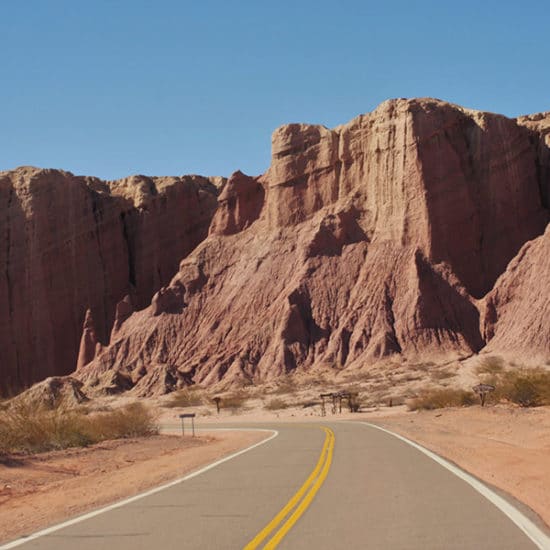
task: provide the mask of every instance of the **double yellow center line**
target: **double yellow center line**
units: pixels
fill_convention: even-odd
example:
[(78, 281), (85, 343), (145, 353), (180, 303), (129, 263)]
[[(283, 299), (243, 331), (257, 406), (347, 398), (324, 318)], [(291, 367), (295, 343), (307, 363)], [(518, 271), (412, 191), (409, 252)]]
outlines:
[(323, 447), (317, 464), (305, 482), (282, 509), (244, 548), (244, 550), (255, 550), (278, 528), (276, 532), (264, 546), (264, 550), (274, 550), (309, 506), (328, 474), (332, 461), (335, 439), (333, 431), (323, 426), (326, 435)]

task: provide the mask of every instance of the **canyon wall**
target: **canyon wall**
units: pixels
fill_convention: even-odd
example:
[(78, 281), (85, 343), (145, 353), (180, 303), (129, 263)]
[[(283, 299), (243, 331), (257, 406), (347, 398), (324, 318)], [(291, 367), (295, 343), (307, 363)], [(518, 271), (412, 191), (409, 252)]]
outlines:
[(154, 293), (169, 281), (177, 269), (179, 260), (189, 253), (207, 234), (210, 222), (216, 207), (219, 181), (195, 176), (176, 178), (150, 178), (139, 176), (108, 182), (89, 177), (78, 177), (63, 171), (22, 167), (8, 172), (0, 172), (0, 267), (0, 387), (6, 393), (51, 375), (66, 374), (75, 369), (85, 313), (90, 310), (99, 344), (107, 344), (114, 321), (116, 304), (127, 296), (135, 310), (148, 306)]
[[(130, 390), (138, 395), (162, 393), (193, 382), (221, 385), (266, 380), (295, 369), (307, 369), (323, 364), (336, 368), (361, 367), (384, 359), (445, 361), (467, 357), (500, 342), (513, 347), (523, 336), (512, 321), (524, 294), (539, 293), (530, 318), (542, 323), (531, 343), (541, 355), (550, 355), (550, 331), (540, 320), (549, 314), (548, 289), (535, 285), (537, 268), (548, 276), (548, 264), (542, 261), (548, 236), (542, 237), (549, 220), (547, 197), (550, 169), (547, 138), (543, 131), (546, 115), (515, 120), (430, 99), (384, 101), (376, 110), (332, 130), (317, 125), (289, 124), (273, 133), (271, 166), (263, 176), (253, 178), (237, 172), (227, 182), (206, 239), (182, 261), (172, 281), (156, 293), (149, 308), (124, 317), (109, 345), (91, 351), (76, 373), (90, 391)], [(83, 341), (84, 349), (93, 349), (93, 339)]]

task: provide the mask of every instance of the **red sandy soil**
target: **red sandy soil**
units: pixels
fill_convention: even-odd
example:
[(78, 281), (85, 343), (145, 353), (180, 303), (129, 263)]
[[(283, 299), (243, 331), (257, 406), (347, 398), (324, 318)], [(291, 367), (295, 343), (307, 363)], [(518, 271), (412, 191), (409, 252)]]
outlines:
[(76, 516), (85, 512), (130, 496), (172, 480), (264, 438), (267, 434), (256, 432), (222, 432), (214, 436), (188, 437), (161, 435), (147, 438), (107, 441), (88, 448), (77, 448), (39, 454), (32, 456), (19, 455), (0, 460), (0, 542), (4, 542)]

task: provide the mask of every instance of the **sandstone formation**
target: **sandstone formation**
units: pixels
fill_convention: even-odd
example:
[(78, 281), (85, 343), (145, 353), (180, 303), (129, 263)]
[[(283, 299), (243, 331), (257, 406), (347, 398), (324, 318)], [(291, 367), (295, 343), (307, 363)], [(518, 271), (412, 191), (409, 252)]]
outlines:
[(66, 408), (71, 408), (86, 402), (88, 398), (82, 391), (82, 382), (69, 376), (63, 376), (61, 377), (49, 377), (16, 396), (8, 402), (10, 407), (17, 406), (51, 409), (59, 407)]
[(543, 235), (525, 244), (496, 283), (495, 288), (487, 295), (484, 322), (485, 339), (489, 342), (485, 351), (521, 357), (525, 359), (548, 360), (550, 355), (550, 224)]
[(177, 269), (179, 260), (191, 251), (205, 237), (216, 206), (219, 181), (196, 176), (150, 178), (138, 175), (109, 183), (95, 178), (75, 176), (67, 172), (24, 167), (8, 172), (0, 172), (0, 263), (3, 275), (0, 280), (0, 390), (15, 389), (54, 374), (66, 374), (74, 370), (79, 352), (79, 342), (86, 311), (90, 310), (94, 327), (85, 327), (85, 336), (79, 362), (80, 367), (91, 357), (97, 344), (108, 344), (111, 330), (118, 331), (121, 323), (131, 312), (125, 306), (115, 307), (128, 294), (133, 308), (139, 309), (148, 305), (154, 293), (169, 281)]
[(524, 116), (517, 119), (519, 124), (533, 130), (532, 139), (538, 150), (538, 169), (540, 172), (539, 182), (540, 181), (542, 200), (545, 207), (550, 209), (550, 111), (547, 112)]
[(542, 119), (518, 121), (429, 99), (405, 100), (388, 100), (372, 112), (331, 130), (321, 126), (293, 124), (278, 128), (273, 135), (271, 167), (258, 179), (235, 173), (224, 189), (207, 238), (180, 263), (178, 273), (154, 296), (152, 306), (132, 314), (117, 330), (116, 337), (76, 374), (88, 391), (102, 391), (106, 380), (109, 392), (130, 388), (139, 395), (167, 392), (192, 382), (223, 385), (243, 381), (263, 381), (294, 369), (308, 369), (324, 363), (336, 368), (364, 366), (396, 355), (403, 361), (457, 359), (479, 352), (487, 345), (519, 341), (514, 318), (523, 306), (522, 294), (540, 294), (529, 302), (533, 314), (525, 320), (542, 323), (530, 344), (549, 356), (550, 329), (541, 322), (549, 314), (548, 287), (537, 286), (533, 265), (543, 270), (548, 280), (548, 263), (540, 262), (548, 243), (548, 233), (541, 237), (549, 220), (547, 193), (549, 182), (548, 144), (540, 129)]

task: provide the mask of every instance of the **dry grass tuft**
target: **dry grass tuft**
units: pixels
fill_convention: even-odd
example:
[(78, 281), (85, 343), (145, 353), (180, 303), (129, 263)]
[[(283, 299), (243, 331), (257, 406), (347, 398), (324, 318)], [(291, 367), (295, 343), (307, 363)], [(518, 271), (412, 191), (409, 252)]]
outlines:
[(234, 414), (246, 409), (246, 404), (249, 398), (249, 396), (243, 391), (239, 391), (234, 393), (227, 396), (221, 398), (220, 408), (230, 410)]
[(490, 356), (483, 359), (480, 363), (475, 370), (476, 373), (482, 375), (497, 375), (501, 374), (504, 370), (504, 363), (501, 357), (495, 356)]
[(448, 379), (454, 377), (456, 373), (451, 369), (449, 368), (442, 368), (444, 369), (434, 370), (430, 373), (431, 378), (434, 380), (438, 381)]
[(201, 387), (195, 386), (190, 386), (172, 394), (170, 401), (163, 404), (164, 408), (182, 408), (194, 406), (199, 406), (203, 404), (203, 397), (200, 392)]
[(297, 383), (291, 379), (285, 378), (278, 382), (277, 386), (268, 393), (275, 395), (294, 395), (297, 390)]
[(529, 369), (520, 369), (516, 371), (509, 371), (502, 375), (497, 383), (501, 385), (500, 390), (497, 386), (499, 396), (506, 400), (524, 407), (533, 407), (545, 405), (550, 405), (550, 372), (540, 368), (531, 368)]
[(280, 410), (285, 409), (289, 407), (288, 403), (282, 399), (278, 398), (273, 398), (264, 405), (264, 409), (269, 411)]
[(54, 409), (38, 408), (29, 403), (19, 402), (0, 413), (0, 454), (7, 454), (13, 452), (22, 452), (33, 453), (79, 446), (87, 446), (103, 440), (151, 435), (157, 433), (158, 430), (152, 415), (146, 407), (140, 403), (135, 403), (119, 409), (106, 412), (88, 414), (84, 411), (74, 409), (68, 410), (59, 407)]
[(467, 406), (473, 405), (476, 401), (476, 397), (473, 392), (461, 389), (443, 388), (429, 390), (417, 397), (412, 399), (408, 402), (408, 408), (413, 411), (418, 410), (432, 410), (441, 408)]

